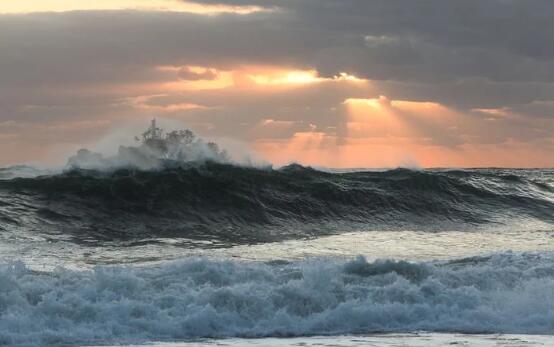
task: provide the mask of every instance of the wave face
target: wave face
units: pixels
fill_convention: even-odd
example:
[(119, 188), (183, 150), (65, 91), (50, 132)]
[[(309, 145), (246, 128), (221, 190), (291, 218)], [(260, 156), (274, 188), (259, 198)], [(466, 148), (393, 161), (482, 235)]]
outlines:
[(92, 271), (72, 271), (60, 269), (52, 273), (39, 273), (28, 270), (23, 263), (3, 264), (0, 269), (0, 345), (18, 346), (29, 345), (65, 345), (173, 341), (204, 337), (244, 337), (326, 335), (379, 332), (415, 331), (488, 333), (521, 333), (554, 334), (554, 259), (551, 254), (519, 254), (505, 253), (487, 257), (471, 258), (435, 263), (414, 263), (386, 260), (368, 262), (361, 257), (351, 261), (325, 259), (288, 263), (249, 263), (233, 261), (213, 261), (193, 258), (156, 267), (131, 268), (127, 267), (99, 267)]
[(393, 229), (440, 230), (474, 228), (484, 225), (532, 225), (538, 223), (554, 224), (554, 170), (434, 170), (416, 171), (401, 169), (382, 172), (328, 173), (293, 164), (278, 170), (249, 168), (210, 163), (195, 166), (168, 168), (158, 171), (120, 170), (108, 173), (78, 170), (55, 175), (0, 180), (0, 230), (63, 235), (79, 242), (160, 237), (185, 237), (190, 239), (217, 240), (231, 244), (281, 240), (290, 237), (303, 237), (352, 230), (384, 230)]

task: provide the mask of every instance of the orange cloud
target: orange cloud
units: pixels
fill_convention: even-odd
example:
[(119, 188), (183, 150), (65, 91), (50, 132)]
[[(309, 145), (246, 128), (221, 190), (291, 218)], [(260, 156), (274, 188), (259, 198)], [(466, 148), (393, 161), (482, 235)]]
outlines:
[(265, 68), (256, 68), (253, 72), (249, 73), (246, 67), (245, 75), (252, 80), (255, 84), (263, 86), (282, 85), (299, 85), (325, 82), (340, 81), (345, 81), (363, 83), (368, 81), (343, 72), (331, 78), (321, 77), (316, 70), (294, 70), (271, 67), (267, 67)]
[[(310, 165), (336, 167), (394, 167), (400, 165), (443, 166), (554, 166), (549, 149), (554, 148), (554, 139), (544, 135), (553, 129), (549, 119), (524, 117), (511, 109), (503, 108), (462, 111), (431, 101), (396, 100), (384, 96), (360, 99), (360, 95), (375, 94), (376, 85), (369, 81), (344, 73), (331, 77), (322, 77), (316, 70), (274, 66), (237, 66), (221, 67), (186, 65), (182, 66), (157, 66), (147, 74), (147, 82), (131, 84), (102, 86), (86, 85), (78, 91), (68, 90), (67, 99), (75, 95), (92, 92), (119, 97), (110, 106), (116, 108), (117, 113), (94, 116), (104, 120), (148, 118), (160, 115), (184, 120), (188, 126), (200, 128), (214, 136), (240, 136), (249, 141), (265, 157), (278, 165), (295, 161)], [(82, 133), (90, 137), (108, 127), (108, 123), (89, 124), (65, 123), (66, 131), (74, 134), (75, 147), (83, 140)], [(55, 128), (28, 128), (20, 133), (44, 143), (60, 136), (57, 122)], [(29, 139), (10, 136), (15, 132), (0, 129), (0, 143), (9, 151), (18, 146), (27, 146)], [(4, 162), (14, 161), (10, 156), (4, 156)], [(520, 135), (522, 128), (528, 133)]]
[(168, 82), (163, 83), (156, 88), (158, 90), (165, 89), (169, 91), (202, 90), (210, 90), (231, 88), (238, 89), (284, 89), (304, 87), (315, 84), (328, 83), (351, 83), (361, 85), (369, 85), (369, 81), (346, 73), (341, 73), (332, 77), (321, 77), (316, 70), (309, 69), (305, 70), (274, 66), (240, 66), (226, 70), (203, 66), (157, 66), (156, 70), (165, 74), (174, 74), (174, 79)]

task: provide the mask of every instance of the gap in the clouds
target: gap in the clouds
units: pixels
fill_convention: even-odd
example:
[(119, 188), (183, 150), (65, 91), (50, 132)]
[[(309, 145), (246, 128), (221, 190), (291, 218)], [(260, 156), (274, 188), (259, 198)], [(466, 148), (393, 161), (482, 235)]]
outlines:
[(0, 14), (18, 14), (42, 12), (94, 11), (99, 10), (129, 10), (144, 11), (177, 12), (188, 13), (202, 15), (234, 14), (241, 15), (247, 15), (262, 12), (270, 12), (276, 9), (272, 7), (265, 7), (257, 5), (242, 5), (220, 4), (216, 3), (212, 4), (204, 3), (197, 1), (173, 0), (107, 0), (85, 1), (43, 0), (39, 1), (27, 0), (17, 0), (0, 4)]

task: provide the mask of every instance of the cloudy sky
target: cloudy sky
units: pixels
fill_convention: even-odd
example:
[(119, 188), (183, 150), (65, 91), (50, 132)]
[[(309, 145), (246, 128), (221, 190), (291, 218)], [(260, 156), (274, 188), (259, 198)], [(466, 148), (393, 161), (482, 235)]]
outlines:
[(334, 167), (385, 167), (408, 165), (451, 167), (499, 166), (526, 167), (554, 167), (554, 0), (203, 0), (191, 1), (169, 0), (20, 0), (0, 2), (0, 166), (28, 162), (51, 164), (63, 162), (67, 153), (102, 141), (130, 124), (145, 124), (154, 116), (169, 124), (182, 123), (211, 139), (233, 139), (277, 165), (291, 162)]

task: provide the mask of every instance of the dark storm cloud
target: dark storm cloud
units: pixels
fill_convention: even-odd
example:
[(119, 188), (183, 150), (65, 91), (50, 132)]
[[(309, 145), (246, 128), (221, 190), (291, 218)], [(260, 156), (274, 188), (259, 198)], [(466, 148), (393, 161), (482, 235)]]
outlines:
[[(345, 71), (370, 79), (420, 84), (423, 88), (414, 94), (421, 98), (460, 104), (456, 100), (465, 99), (462, 104), (483, 103), (481, 95), (463, 97), (462, 89), (455, 87), (464, 80), (472, 79), (479, 89), (488, 88), (490, 81), (502, 83), (499, 87), (506, 96), (498, 102), (511, 103), (519, 82), (544, 84), (546, 89), (538, 89), (539, 94), (546, 94), (554, 80), (554, 26), (550, 24), (554, 15), (554, 2), (538, 0), (521, 1), (509, 0), (418, 1), (378, 0), (228, 1), (203, 0), (196, 3), (244, 5), (278, 6), (274, 12), (245, 15), (221, 15), (213, 17), (179, 13), (120, 11), (91, 11), (1, 16), (0, 21), (0, 70), (2, 74), (0, 86), (75, 85), (101, 83), (152, 81), (165, 78), (152, 66), (193, 64), (226, 67), (239, 64), (275, 64), (317, 68), (323, 75), (330, 76)], [(423, 91), (434, 89), (428, 85), (446, 84), (453, 94), (437, 97)], [(492, 92), (494, 100), (500, 96)]]
[(285, 30), (308, 29), (326, 37), (328, 41), (313, 55), (322, 70), (334, 73), (339, 68), (349, 68), (366, 77), (383, 79), (438, 80), (475, 76), (498, 80), (553, 81), (554, 31), (551, 20), (554, 16), (554, 3), (547, 0), (450, 0), (407, 1), (397, 0), (314, 0), (267, 2), (263, 1), (222, 1), (204, 0), (197, 3), (257, 4), (261, 5), (278, 3), (287, 15), (279, 21), (289, 22)]

